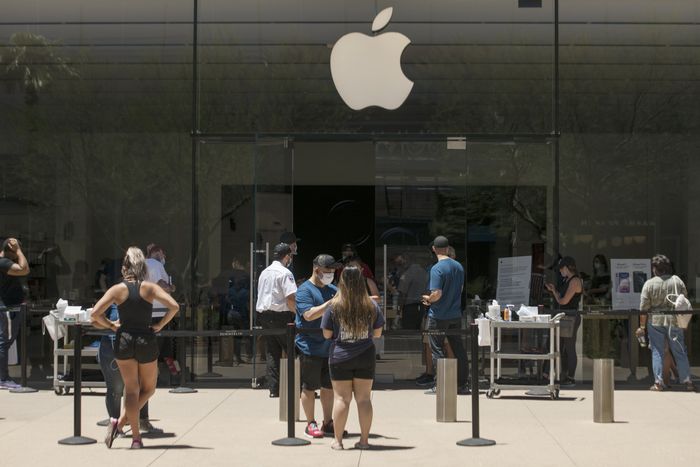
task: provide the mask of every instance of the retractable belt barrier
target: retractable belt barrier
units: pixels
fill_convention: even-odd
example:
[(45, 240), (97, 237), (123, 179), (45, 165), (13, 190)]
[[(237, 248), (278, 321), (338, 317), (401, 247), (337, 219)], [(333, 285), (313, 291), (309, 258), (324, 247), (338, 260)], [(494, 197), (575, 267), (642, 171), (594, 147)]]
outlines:
[[(471, 321), (467, 329), (435, 329), (420, 331), (391, 331), (391, 336), (422, 336), (471, 335), (472, 372), (471, 385), (472, 437), (456, 442), (461, 446), (485, 446), (494, 445), (495, 441), (480, 437), (478, 374), (478, 326)], [(295, 347), (294, 338), (296, 333), (312, 334), (321, 333), (323, 329), (315, 328), (296, 328), (294, 323), (289, 323), (285, 329), (215, 330), (189, 331), (179, 330), (165, 330), (155, 334), (160, 337), (173, 337), (179, 340), (189, 337), (241, 337), (287, 335), (287, 388), (294, 388), (294, 369)], [(81, 436), (81, 343), (83, 335), (109, 335), (111, 331), (90, 328), (84, 330), (85, 324), (77, 323), (73, 326), (75, 335), (74, 350), (74, 433), (72, 437), (59, 440), (59, 444), (78, 445), (96, 443), (94, 439)], [(294, 391), (287, 390), (287, 437), (272, 441), (273, 446), (298, 446), (310, 444), (307, 440), (295, 438)], [(649, 314), (653, 313), (633, 309), (629, 310), (568, 312), (566, 314), (598, 315), (627, 313), (631, 315)], [(173, 392), (191, 393), (197, 391), (184, 386), (184, 364), (182, 360), (184, 352), (177, 352), (181, 367), (181, 386), (170, 391)], [(653, 314), (700, 314), (700, 310), (677, 311), (673, 310), (655, 310)], [(22, 355), (23, 373), (22, 386), (26, 386), (26, 344), (22, 344)], [(23, 333), (26, 341), (26, 328)]]

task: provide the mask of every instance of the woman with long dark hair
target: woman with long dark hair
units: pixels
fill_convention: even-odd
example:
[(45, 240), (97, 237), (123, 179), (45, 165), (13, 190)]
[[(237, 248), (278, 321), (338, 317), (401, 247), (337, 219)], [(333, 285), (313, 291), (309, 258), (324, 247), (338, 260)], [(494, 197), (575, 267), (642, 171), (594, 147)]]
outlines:
[(583, 291), (583, 283), (578, 273), (575, 260), (569, 256), (565, 256), (558, 263), (559, 272), (564, 279), (558, 287), (548, 282), (545, 286), (557, 303), (557, 309), (567, 312), (566, 320), (571, 320), (573, 325), (570, 336), (560, 337), (561, 351), (561, 369), (560, 382), (564, 385), (574, 385), (577, 365), (576, 338), (581, 322), (581, 317), (578, 311), (579, 305)]
[[(146, 262), (142, 251), (136, 247), (129, 247), (122, 262), (122, 273), (123, 281), (111, 287), (97, 303), (92, 312), (92, 321), (98, 327), (109, 329), (116, 332), (116, 339), (114, 343), (114, 354), (124, 383), (125, 393), (124, 411), (118, 420), (111, 418), (105, 440), (106, 446), (111, 447), (114, 439), (127, 423), (131, 424), (132, 436), (131, 449), (143, 448), (139, 427), (139, 411), (155, 392), (158, 370), (157, 366), (158, 346), (155, 334), (161, 330), (175, 315), (179, 308), (177, 302), (157, 284), (145, 281), (147, 274)], [(166, 306), (168, 311), (157, 324), (152, 325), (152, 304), (155, 299)], [(105, 312), (112, 304), (116, 304), (119, 312), (119, 321), (111, 321), (104, 316)]]
[(342, 439), (349, 411), (350, 403), (354, 395), (357, 406), (361, 433), (359, 442), (354, 445), (358, 449), (369, 449), (369, 435), (373, 414), (371, 399), (371, 390), (374, 378), (376, 361), (374, 344), (372, 338), (380, 337), (385, 320), (376, 302), (369, 297), (361, 269), (355, 266), (349, 266), (344, 269), (341, 275), (337, 293), (324, 314), (321, 325), (325, 339), (333, 339), (330, 351), (329, 366), (334, 393), (333, 417), (335, 438), (331, 446), (335, 450), (343, 449)]

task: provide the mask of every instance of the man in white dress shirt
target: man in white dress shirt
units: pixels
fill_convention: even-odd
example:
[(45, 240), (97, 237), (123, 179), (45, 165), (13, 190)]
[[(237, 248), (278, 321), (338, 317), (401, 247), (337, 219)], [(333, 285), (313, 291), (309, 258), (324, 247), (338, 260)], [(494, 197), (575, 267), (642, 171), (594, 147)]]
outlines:
[[(292, 273), (287, 267), (292, 261), (292, 251), (289, 245), (285, 243), (279, 243), (274, 247), (273, 254), (274, 261), (260, 275), (258, 281), (258, 295), (256, 310), (259, 314), (258, 319), (263, 329), (285, 329), (287, 324), (294, 321), (295, 313), (295, 303), (297, 287)], [(270, 397), (279, 397), (279, 371), (281, 355), (286, 348), (286, 338), (284, 334), (272, 336), (265, 336), (266, 346), (267, 380)]]

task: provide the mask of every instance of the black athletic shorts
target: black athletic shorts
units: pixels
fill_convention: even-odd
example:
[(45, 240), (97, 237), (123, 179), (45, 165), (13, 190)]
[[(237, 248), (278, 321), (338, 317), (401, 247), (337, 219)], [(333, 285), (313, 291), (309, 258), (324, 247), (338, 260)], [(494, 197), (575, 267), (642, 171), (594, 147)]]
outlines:
[(376, 363), (376, 350), (374, 344), (360, 355), (343, 362), (330, 364), (330, 376), (332, 380), (339, 381), (344, 381), (351, 380), (355, 378), (362, 379), (374, 379)]
[(116, 332), (116, 338), (114, 342), (114, 355), (117, 360), (123, 360), (134, 359), (141, 363), (149, 363), (158, 359), (159, 353), (159, 349), (156, 336), (151, 332), (146, 331), (136, 333), (128, 331), (122, 331), (121, 329)]
[(328, 389), (332, 389), (332, 385), (329, 370), (328, 357), (322, 357), (306, 355), (300, 352), (300, 363), (302, 388), (306, 390), (314, 391), (321, 388)]

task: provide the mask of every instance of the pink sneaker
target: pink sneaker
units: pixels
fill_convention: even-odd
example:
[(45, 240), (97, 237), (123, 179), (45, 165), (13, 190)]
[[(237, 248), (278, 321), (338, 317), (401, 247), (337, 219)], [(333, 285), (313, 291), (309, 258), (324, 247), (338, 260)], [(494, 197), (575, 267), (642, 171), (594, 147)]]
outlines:
[(139, 449), (143, 448), (143, 444), (141, 440), (142, 439), (135, 439), (132, 441), (131, 448), (132, 449)]
[(314, 421), (313, 421), (309, 423), (308, 424), (305, 430), (305, 435), (310, 438), (323, 438), (324, 436), (323, 432), (320, 430), (316, 422)]

